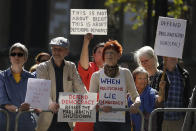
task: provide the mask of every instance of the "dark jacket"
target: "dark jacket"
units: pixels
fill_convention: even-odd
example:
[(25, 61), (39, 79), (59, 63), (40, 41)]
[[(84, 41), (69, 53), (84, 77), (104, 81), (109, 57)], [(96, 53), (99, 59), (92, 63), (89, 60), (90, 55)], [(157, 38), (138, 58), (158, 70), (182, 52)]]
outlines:
[[(183, 98), (185, 106), (186, 107), (188, 107), (189, 99), (191, 95), (192, 91), (192, 88), (190, 86), (190, 79), (188, 71), (187, 71), (183, 68), (181, 66), (177, 65), (177, 66), (179, 70), (181, 75), (182, 75), (183, 85), (184, 85)], [(165, 112), (162, 112), (158, 113), (157, 123), (158, 125), (157, 131), (160, 131), (162, 128), (162, 124), (164, 113)], [(167, 101), (168, 95), (169, 86), (170, 86), (169, 84), (170, 82), (166, 74), (165, 76), (166, 83), (165, 92), (165, 101)], [(156, 107), (164, 107), (164, 102), (159, 105)], [(188, 129), (187, 131), (189, 131)]]
[[(188, 71), (181, 67), (182, 66), (177, 65), (177, 67), (179, 70), (182, 77), (184, 90), (183, 93), (183, 98), (185, 106), (186, 107), (188, 107), (189, 102), (189, 98), (191, 97), (192, 92), (192, 88), (190, 86), (190, 79)], [(165, 101), (167, 100), (168, 96), (168, 89), (169, 85), (166, 85), (165, 92)], [(166, 83), (170, 83), (170, 81), (168, 80), (169, 82)]]
[(184, 97), (183, 95), (184, 99), (183, 98), (185, 106), (186, 107), (188, 107), (189, 102), (189, 98), (190, 98), (192, 93), (192, 89), (190, 85), (190, 77), (188, 71), (181, 67), (182, 66), (177, 65), (178, 68), (182, 76), (184, 88), (184, 94), (183, 92)]
[[(196, 113), (194, 112), (187, 112), (185, 117), (182, 129), (182, 131), (196, 131)], [(192, 108), (196, 108), (196, 85), (195, 88), (193, 90), (192, 97), (191, 95), (189, 106), (187, 107)]]

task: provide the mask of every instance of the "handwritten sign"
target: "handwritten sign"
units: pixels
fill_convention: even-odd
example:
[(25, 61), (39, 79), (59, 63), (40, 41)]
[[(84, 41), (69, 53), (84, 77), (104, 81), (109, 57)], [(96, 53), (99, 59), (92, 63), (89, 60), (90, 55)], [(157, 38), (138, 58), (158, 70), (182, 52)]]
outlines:
[(72, 93), (60, 92), (59, 96), (59, 100), (60, 108), (58, 114), (58, 122), (95, 122), (96, 120), (96, 107), (95, 109), (97, 102), (97, 93), (90, 93), (82, 94)]
[(70, 19), (70, 34), (75, 35), (83, 35), (87, 33), (91, 33), (95, 35), (107, 35), (107, 10), (105, 9), (71, 9), (70, 14), (71, 12)]
[[(103, 72), (103, 70), (101, 70), (100, 77), (99, 98), (99, 101), (100, 107), (107, 106), (112, 106), (112, 108), (125, 108), (125, 97), (126, 99), (125, 92), (125, 84), (124, 75), (121, 71), (119, 77), (111, 78), (107, 77)], [(99, 121), (110, 122), (125, 122), (125, 112), (123, 111), (119, 111), (115, 112), (111, 112), (107, 113), (103, 112), (99, 112)]]
[(186, 28), (186, 20), (181, 19), (177, 19), (164, 17), (159, 17), (159, 18), (156, 35), (155, 44), (154, 49), (156, 54), (160, 56), (165, 56), (178, 58), (182, 58), (183, 49), (184, 45), (185, 34)]
[(28, 81), (27, 86), (27, 90), (25, 100), (25, 102), (30, 104), (30, 106), (34, 108), (38, 108), (43, 110), (47, 110), (49, 105), (49, 99), (51, 87), (51, 82), (50, 80), (40, 79), (33, 78), (29, 78)]

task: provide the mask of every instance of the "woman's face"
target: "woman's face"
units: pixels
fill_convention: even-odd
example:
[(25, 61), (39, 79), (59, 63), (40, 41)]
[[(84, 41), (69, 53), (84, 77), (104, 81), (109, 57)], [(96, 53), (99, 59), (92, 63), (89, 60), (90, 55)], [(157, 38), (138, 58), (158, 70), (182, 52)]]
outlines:
[(13, 66), (21, 66), (22, 67), (26, 61), (26, 59), (24, 55), (24, 51), (23, 51), (20, 49), (18, 48), (16, 48), (13, 50), (12, 51), (9, 57), (10, 57), (10, 61)]
[(135, 82), (136, 87), (138, 91), (138, 92), (142, 92), (144, 90), (148, 83), (148, 77), (146, 73), (140, 73), (136, 75)]
[(99, 47), (99, 49), (98, 47), (96, 51), (93, 55), (94, 60), (97, 65), (102, 66), (103, 64), (102, 54), (103, 50), (104, 47)]
[(153, 57), (144, 56), (140, 56), (139, 58), (142, 66), (144, 69), (148, 71), (154, 69), (152, 68), (157, 68), (156, 65), (155, 61)]
[(105, 61), (104, 59), (105, 63), (106, 64), (110, 66), (112, 66), (116, 65), (120, 57), (120, 54), (118, 53), (113, 49), (108, 49), (106, 50), (105, 51), (104, 55)]

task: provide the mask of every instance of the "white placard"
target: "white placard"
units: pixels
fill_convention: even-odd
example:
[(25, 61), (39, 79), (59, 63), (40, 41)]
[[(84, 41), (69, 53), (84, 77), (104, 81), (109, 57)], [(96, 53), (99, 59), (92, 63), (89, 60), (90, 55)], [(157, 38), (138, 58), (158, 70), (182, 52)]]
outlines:
[(50, 93), (51, 87), (51, 82), (50, 80), (40, 79), (33, 78), (29, 78), (28, 81), (27, 86), (27, 90), (25, 100), (25, 102), (30, 104), (30, 106), (34, 108), (38, 108), (44, 110), (48, 110), (49, 102)]
[(107, 10), (105, 9), (71, 9), (70, 12), (70, 34), (73, 35), (84, 35), (88, 33), (92, 33), (94, 35), (107, 35), (107, 20), (108, 22), (107, 15)]
[[(110, 106), (113, 108), (125, 108), (125, 100), (126, 96), (125, 89), (125, 81), (123, 72), (120, 72), (120, 76), (114, 78), (110, 78), (105, 75), (103, 70), (102, 69), (100, 75), (100, 79), (99, 86), (100, 84), (99, 91), (99, 103), (100, 107), (106, 106)], [(99, 114), (99, 121), (108, 122), (125, 122), (125, 111), (108, 112), (106, 113), (102, 111), (100, 111)]]
[(182, 58), (183, 49), (184, 45), (185, 34), (186, 28), (186, 20), (181, 19), (177, 19), (165, 17), (159, 17), (159, 18), (156, 35), (155, 44), (154, 48), (156, 55), (163, 56), (173, 57), (178, 58)]
[(96, 111), (97, 97), (97, 93), (92, 93), (80, 94), (74, 93), (60, 92), (59, 95), (59, 100), (60, 108), (58, 112), (58, 122), (95, 122), (96, 120)]

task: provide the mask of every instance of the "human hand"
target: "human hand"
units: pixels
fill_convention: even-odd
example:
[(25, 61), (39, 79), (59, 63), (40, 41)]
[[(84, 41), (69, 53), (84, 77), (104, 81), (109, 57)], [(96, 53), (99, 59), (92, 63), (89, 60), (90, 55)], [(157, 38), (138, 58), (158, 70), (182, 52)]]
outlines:
[(165, 91), (166, 81), (160, 81), (159, 86), (158, 100), (158, 102), (160, 102), (164, 101)]
[(30, 104), (26, 103), (22, 103), (20, 107), (19, 106), (19, 111), (26, 111), (30, 109)]
[(130, 107), (130, 112), (134, 114), (138, 112), (140, 104), (141, 103), (133, 103)]
[(110, 112), (112, 111), (112, 107), (110, 106), (103, 106), (102, 108), (103, 112), (107, 112), (105, 113)]
[(34, 111), (36, 113), (41, 113), (43, 111), (41, 109), (35, 108)]
[(84, 43), (90, 44), (89, 43), (92, 38), (93, 40), (93, 35), (91, 33), (87, 33), (84, 37)]
[(60, 107), (58, 103), (54, 102), (52, 102), (49, 106), (49, 111), (50, 109), (53, 113), (57, 113), (59, 108)]
[(16, 112), (16, 108), (17, 109), (19, 108), (14, 105), (6, 104), (5, 106), (5, 110), (6, 109), (11, 112)]
[(160, 81), (159, 86), (159, 90), (165, 90), (166, 82), (167, 81)]

